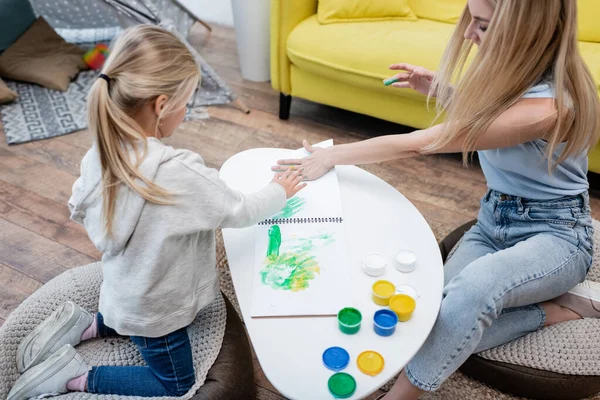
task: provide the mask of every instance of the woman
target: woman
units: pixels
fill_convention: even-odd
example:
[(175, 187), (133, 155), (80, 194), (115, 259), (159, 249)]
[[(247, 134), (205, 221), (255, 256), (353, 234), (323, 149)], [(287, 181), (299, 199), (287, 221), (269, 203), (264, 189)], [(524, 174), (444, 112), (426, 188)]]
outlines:
[[(385, 399), (416, 399), (425, 391), (436, 390), (470, 355), (507, 342), (546, 326), (587, 316), (600, 316), (592, 307), (581, 307), (572, 303), (550, 301), (584, 280), (592, 261), (592, 223), (589, 206), (587, 173), (587, 152), (598, 140), (600, 133), (600, 105), (594, 82), (578, 51), (576, 2), (569, 0), (469, 0), (446, 50), (438, 74), (405, 64), (392, 65), (391, 69), (405, 71), (396, 75), (398, 88), (410, 88), (437, 99), (438, 111), (446, 116), (444, 123), (406, 135), (392, 135), (325, 149), (314, 148), (305, 142), (305, 148), (313, 154), (301, 160), (281, 160), (275, 170), (292, 165), (299, 167), (308, 179), (316, 179), (337, 164), (366, 164), (426, 154), (462, 152), (466, 162), (472, 152), (477, 151), (489, 188), (482, 200), (477, 224), (464, 236), (464, 241), (445, 267), (445, 286), (439, 316), (427, 341), (405, 369)], [(479, 46), (478, 54), (463, 75), (462, 68), (473, 44)]]

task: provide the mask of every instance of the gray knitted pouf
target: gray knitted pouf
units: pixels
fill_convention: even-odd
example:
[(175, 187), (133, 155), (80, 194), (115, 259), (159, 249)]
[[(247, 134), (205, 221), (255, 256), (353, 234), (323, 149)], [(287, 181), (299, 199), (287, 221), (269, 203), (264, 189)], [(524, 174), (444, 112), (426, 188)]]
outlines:
[[(559, 400), (580, 399), (600, 392), (600, 319), (583, 319), (554, 325), (540, 330), (503, 345), (470, 357), (460, 370), (466, 374), (502, 391), (522, 397), (549, 400)], [(594, 261), (586, 278), (600, 283), (600, 222), (594, 220)], [(474, 221), (449, 235), (441, 244), (442, 249), (452, 249), (447, 258), (451, 256), (460, 243), (459, 238)]]
[[(102, 280), (101, 263), (95, 263), (67, 271), (46, 284), (27, 299), (11, 314), (0, 330), (0, 399), (4, 399), (19, 376), (16, 365), (16, 357), (17, 347), (23, 338), (65, 301), (70, 300), (92, 312), (97, 312), (100, 287)], [(184, 396), (176, 399), (190, 399), (205, 381), (207, 374), (220, 352), (225, 331), (227, 314), (224, 299), (220, 294), (211, 304), (203, 309), (188, 329), (193, 354), (196, 382), (193, 388)], [(105, 338), (82, 343), (77, 350), (90, 366), (107, 365), (145, 365), (135, 345), (127, 338)], [(73, 400), (94, 399), (146, 399), (141, 397), (130, 397), (110, 395), (97, 395), (86, 393), (69, 393), (56, 398)]]

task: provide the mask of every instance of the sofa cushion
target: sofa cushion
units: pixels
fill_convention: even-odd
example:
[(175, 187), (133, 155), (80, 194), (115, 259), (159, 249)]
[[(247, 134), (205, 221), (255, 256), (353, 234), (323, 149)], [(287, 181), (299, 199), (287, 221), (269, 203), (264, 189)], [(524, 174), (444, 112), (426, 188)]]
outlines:
[(0, 79), (0, 104), (10, 103), (18, 97), (17, 93), (10, 89), (2, 79)]
[(386, 0), (371, 0), (367, 1), (361, 0), (319, 0), (318, 5), (318, 21), (322, 24), (327, 24), (341, 22), (347, 22), (393, 20), (417, 20), (416, 16), (408, 5), (408, 0), (396, 0), (392, 1)]
[[(424, 67), (431, 70), (437, 69), (447, 42), (455, 25), (424, 19), (413, 21), (389, 21), (321, 25), (314, 14), (298, 25), (289, 35), (287, 45), (288, 56), (293, 64), (312, 73), (337, 81), (370, 90), (375, 90), (415, 99), (423, 99), (423, 96), (412, 90), (400, 90), (388, 87), (384, 87), (381, 80), (394, 74), (387, 67), (393, 63), (404, 62)], [(600, 43), (579, 42), (581, 53), (591, 71), (600, 92)]]
[(288, 36), (288, 55), (292, 63), (300, 68), (329, 79), (372, 90), (378, 90), (402, 96), (407, 96), (422, 99), (423, 96), (413, 91), (397, 89), (383, 86), (382, 80), (394, 74), (387, 68), (392, 63), (405, 62), (436, 70), (448, 39), (454, 27), (453, 25), (428, 20), (408, 21), (387, 21), (320, 25), (315, 14), (301, 23)]
[(597, 0), (578, 0), (578, 10), (579, 40), (591, 42), (600, 42), (600, 2)]
[(0, 77), (39, 84), (50, 89), (66, 91), (71, 81), (80, 71), (87, 68), (83, 58), (85, 51), (75, 45), (66, 43), (41, 16), (27, 31), (0, 56)]
[[(409, 5), (417, 17), (438, 21), (456, 24), (467, 2), (466, 0), (410, 0)], [(578, 0), (578, 10), (579, 40), (591, 42), (600, 42), (600, 26), (598, 22), (600, 19), (600, 2), (597, 0)]]
[(467, 3), (467, 0), (410, 0), (409, 3), (411, 8), (418, 18), (430, 19), (431, 20), (455, 24), (459, 19)]

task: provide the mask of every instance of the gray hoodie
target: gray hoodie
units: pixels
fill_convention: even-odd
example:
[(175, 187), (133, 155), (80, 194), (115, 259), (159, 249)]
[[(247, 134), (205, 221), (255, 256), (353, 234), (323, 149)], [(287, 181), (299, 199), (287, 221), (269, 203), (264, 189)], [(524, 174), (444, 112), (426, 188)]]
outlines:
[(273, 182), (255, 194), (245, 195), (229, 188), (218, 176), (218, 172), (205, 166), (200, 155), (187, 150), (176, 150), (153, 138), (148, 138), (148, 153), (139, 167), (142, 174), (156, 184), (175, 194), (173, 205), (158, 205), (148, 202), (124, 185), (118, 188), (112, 237), (106, 235), (102, 216), (101, 167), (97, 148), (92, 146), (81, 162), (81, 177), (73, 185), (73, 193), (68, 203), (71, 211), (71, 218), (85, 227), (91, 240), (102, 253), (104, 280), (101, 288), (99, 309), (106, 324), (122, 335), (152, 337), (164, 336), (191, 323), (198, 312), (215, 298), (219, 290), (216, 268), (215, 245), (215, 229), (220, 228), (236, 228), (250, 226), (277, 213), (286, 205), (285, 189)]

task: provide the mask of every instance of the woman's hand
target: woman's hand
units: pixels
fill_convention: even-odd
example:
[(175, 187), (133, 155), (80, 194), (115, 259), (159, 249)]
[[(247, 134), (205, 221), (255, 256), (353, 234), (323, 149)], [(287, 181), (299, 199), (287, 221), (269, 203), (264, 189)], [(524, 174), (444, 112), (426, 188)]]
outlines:
[(291, 198), (308, 184), (302, 182), (304, 178), (300, 170), (293, 170), (292, 168), (288, 168), (285, 172), (276, 173), (271, 183), (276, 183), (283, 187), (286, 193), (287, 199)]
[(314, 147), (305, 140), (303, 142), (304, 148), (311, 154), (305, 158), (299, 159), (278, 160), (278, 165), (273, 167), (271, 170), (281, 172), (290, 168), (297, 169), (306, 180), (315, 180), (322, 176), (334, 167), (330, 160), (328, 149), (325, 149)]
[(410, 64), (401, 63), (399, 64), (394, 64), (389, 67), (390, 70), (397, 70), (406, 71), (397, 74), (387, 79), (396, 79), (397, 81), (391, 85), (397, 88), (409, 88), (428, 96), (432, 82), (435, 77), (435, 73), (422, 67), (410, 65)]

